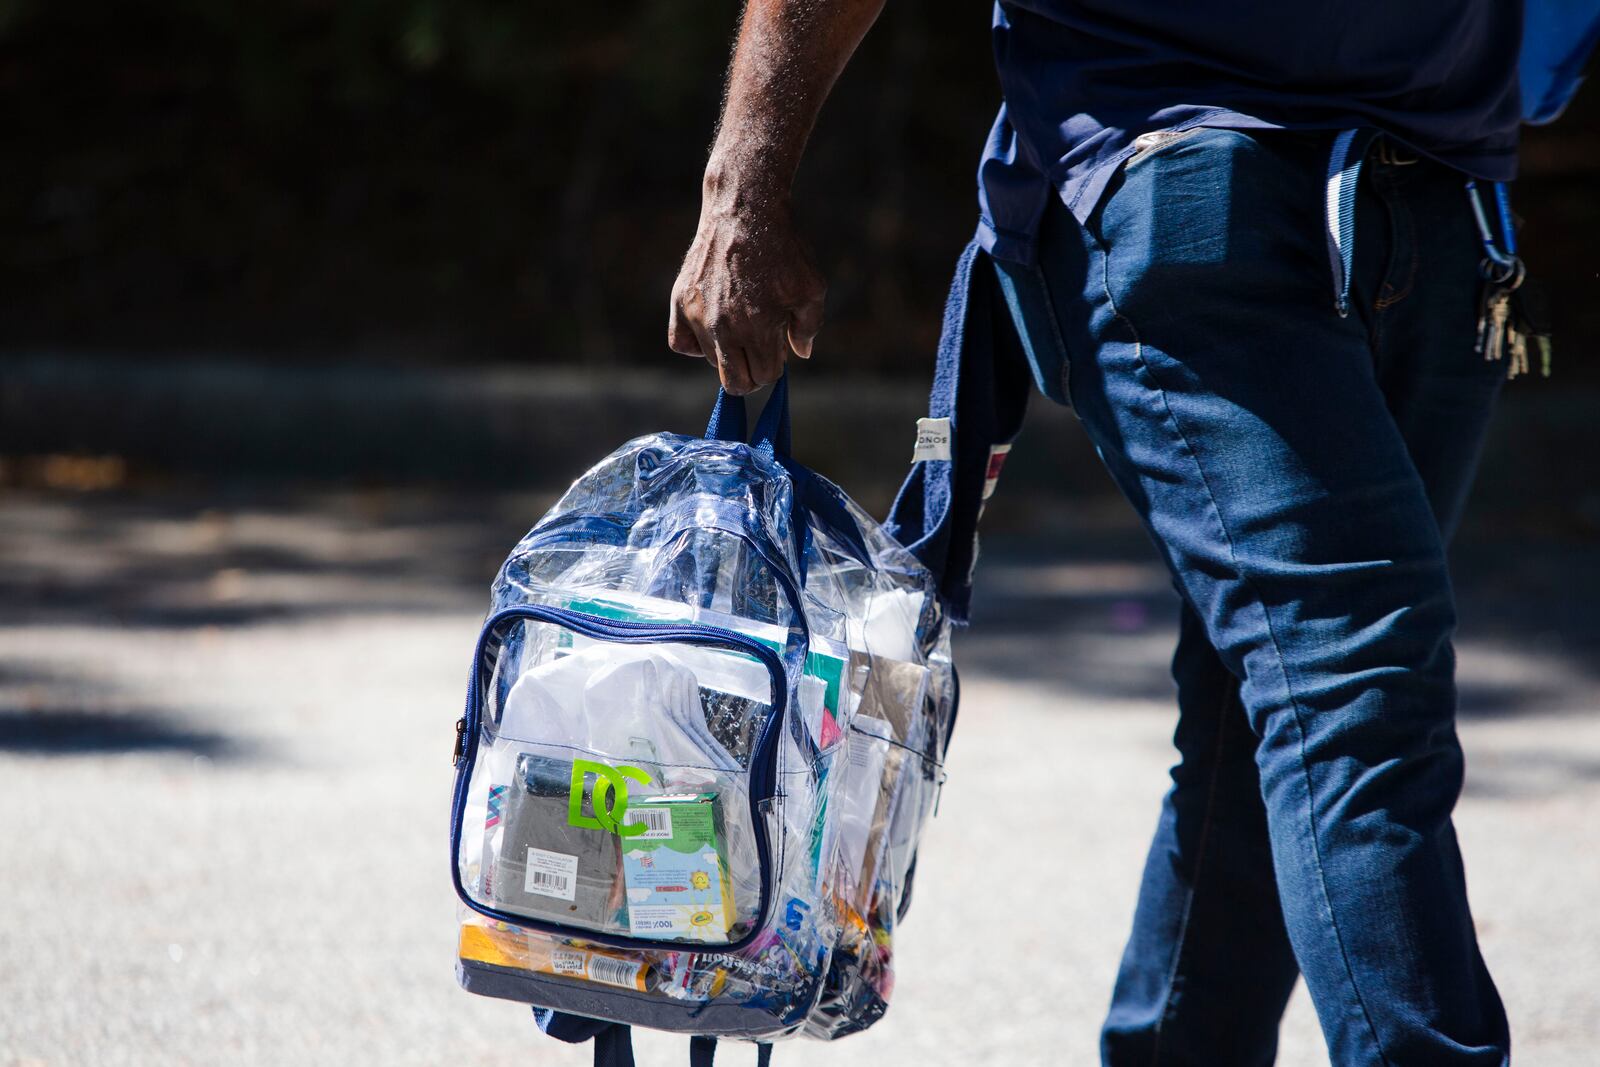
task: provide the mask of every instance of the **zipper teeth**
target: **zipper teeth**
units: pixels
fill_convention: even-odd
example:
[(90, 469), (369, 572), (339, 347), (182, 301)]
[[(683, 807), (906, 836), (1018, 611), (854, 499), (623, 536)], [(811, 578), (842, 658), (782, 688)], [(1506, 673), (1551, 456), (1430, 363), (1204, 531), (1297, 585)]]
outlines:
[(554, 606), (530, 605), (504, 609), (487, 619), (474, 651), (466, 707), (466, 751), (458, 767), (451, 821), (451, 870), (458, 897), (471, 909), (488, 917), (555, 936), (575, 936), (614, 947), (652, 951), (699, 951), (688, 945), (578, 929), (534, 920), (479, 904), (469, 897), (460, 879), (459, 852), (466, 793), (478, 749), (479, 719), (478, 681), (486, 638), (502, 623), (515, 618), (529, 618), (553, 623), (598, 639), (608, 638), (607, 629), (660, 640), (680, 639), (701, 644), (724, 643), (753, 653), (767, 668), (772, 679), (773, 711), (752, 755), (752, 768), (759, 762), (764, 773), (758, 791), (754, 773), (750, 772), (752, 830), (756, 837), (762, 889), (758, 920), (746, 936), (723, 945), (708, 945), (704, 951), (735, 952), (752, 942), (767, 925), (774, 895), (771, 849), (762, 806), (770, 802), (775, 783), (777, 741), (787, 709), (787, 677), (780, 657), (768, 647), (743, 633), (708, 624), (687, 625), (608, 619)]

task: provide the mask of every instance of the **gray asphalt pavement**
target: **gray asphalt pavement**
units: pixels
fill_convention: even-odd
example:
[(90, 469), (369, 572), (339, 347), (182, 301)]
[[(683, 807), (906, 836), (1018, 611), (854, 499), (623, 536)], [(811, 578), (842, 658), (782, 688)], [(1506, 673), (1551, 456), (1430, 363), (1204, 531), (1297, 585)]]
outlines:
[[(450, 748), (470, 650), (495, 564), (546, 502), (526, 497), (457, 498), (395, 493), (277, 496), (177, 491), (84, 495), (10, 490), (0, 501), (0, 1065), (269, 1064), (587, 1064), (588, 1053), (543, 1039), (524, 1007), (467, 996), (453, 983), (454, 904), (445, 864)], [(1170, 594), (1147, 546), (1119, 515), (1062, 513), (1003, 523), (986, 547), (978, 625), (959, 642), (965, 697), (940, 812), (924, 847), (915, 903), (897, 945), (898, 982), (891, 1013), (871, 1032), (831, 1045), (794, 1041), (778, 1049), (778, 1064), (1089, 1064), (1163, 785), (1173, 719), (1164, 672), (1174, 621)], [(1594, 541), (1485, 527), (1462, 544), (1461, 722), (1470, 775), (1458, 819), (1482, 941), (1511, 1013), (1521, 1064), (1593, 1065), (1600, 1021), (1600, 562)], [(995, 822), (1016, 776), (1052, 783), (1054, 821), (1044, 828)], [(1303, 990), (1285, 1020), (1280, 1064), (1327, 1063)], [(643, 1067), (687, 1062), (684, 1039), (642, 1036)]]

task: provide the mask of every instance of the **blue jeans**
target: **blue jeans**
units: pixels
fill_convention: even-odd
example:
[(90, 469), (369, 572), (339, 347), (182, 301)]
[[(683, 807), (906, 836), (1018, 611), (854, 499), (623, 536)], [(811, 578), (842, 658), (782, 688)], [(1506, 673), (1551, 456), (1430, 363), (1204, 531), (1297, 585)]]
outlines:
[(1102, 1042), (1103, 1063), (1249, 1067), (1274, 1061), (1279, 1021), (1297, 974), (1303, 972), (1335, 1065), (1506, 1064), (1510, 1046), (1505, 1012), (1477, 945), (1451, 813), (1462, 785), (1452, 642), (1456, 611), (1445, 557), (1505, 369), (1474, 354), (1479, 248), (1461, 176), (1433, 163), (1368, 160), (1358, 189), (1351, 314), (1337, 314), (1322, 220), (1330, 134), (1196, 130), (1129, 162), (1085, 225), (1054, 203), (1044, 222), (1036, 268), (999, 263), (1002, 287), (1044, 392), (1068, 401), (1163, 554), (1185, 606), (1173, 669), (1179, 693), (1178, 762), (1160, 815)]

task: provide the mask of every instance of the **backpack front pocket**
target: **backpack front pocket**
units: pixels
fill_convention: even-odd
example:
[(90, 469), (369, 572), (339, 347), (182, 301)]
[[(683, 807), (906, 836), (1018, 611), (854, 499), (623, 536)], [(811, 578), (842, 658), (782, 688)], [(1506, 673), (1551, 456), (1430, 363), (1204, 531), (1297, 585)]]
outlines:
[(620, 621), (555, 607), (529, 606), (506, 611), (489, 620), (480, 643), (469, 700), (452, 831), (458, 889), (467, 905), (492, 919), (570, 937), (627, 947), (689, 946), (714, 951), (737, 947), (756, 935), (771, 904), (774, 864), (772, 841), (781, 838), (774, 821), (775, 743), (787, 701), (786, 677), (776, 652), (748, 635), (706, 625)]

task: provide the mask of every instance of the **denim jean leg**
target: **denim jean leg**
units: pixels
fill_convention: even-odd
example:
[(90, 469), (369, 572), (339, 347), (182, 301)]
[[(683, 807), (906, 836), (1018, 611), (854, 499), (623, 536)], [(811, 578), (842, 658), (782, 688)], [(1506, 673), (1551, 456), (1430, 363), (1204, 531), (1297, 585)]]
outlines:
[(1443, 537), (1448, 542), (1459, 524), (1492, 414), (1506, 376), (1504, 363), (1486, 360), (1475, 352), (1481, 245), (1460, 174), (1426, 161), (1400, 165), (1370, 164), (1362, 194), (1356, 277), (1358, 307), (1368, 317), (1380, 387), (1425, 486)]
[(1266, 818), (1254, 757), (1255, 743), (1238, 697), (1239, 685), (1211, 646), (1201, 620), (1185, 602), (1173, 664), (1180, 714), (1174, 741), (1180, 754), (1145, 867), (1132, 931), (1121, 965), (1101, 1044), (1103, 1062), (1114, 1067), (1164, 1065), (1266, 1067), (1275, 1060), (1279, 1022), (1299, 971), (1281, 917)]
[(1477, 951), (1450, 814), (1461, 785), (1462, 760), (1454, 729), (1453, 597), (1429, 497), (1380, 388), (1364, 320), (1333, 315), (1316, 206), (1321, 175), (1261, 137), (1208, 130), (1129, 170), (1086, 233), (1097, 259), (1073, 352), (1073, 404), (1116, 479), (1146, 521), (1224, 663), (1241, 682), (1240, 699), (1259, 743), (1256, 755), (1285, 922), (1336, 1064), (1501, 1064), (1507, 1060), (1503, 1015)]

